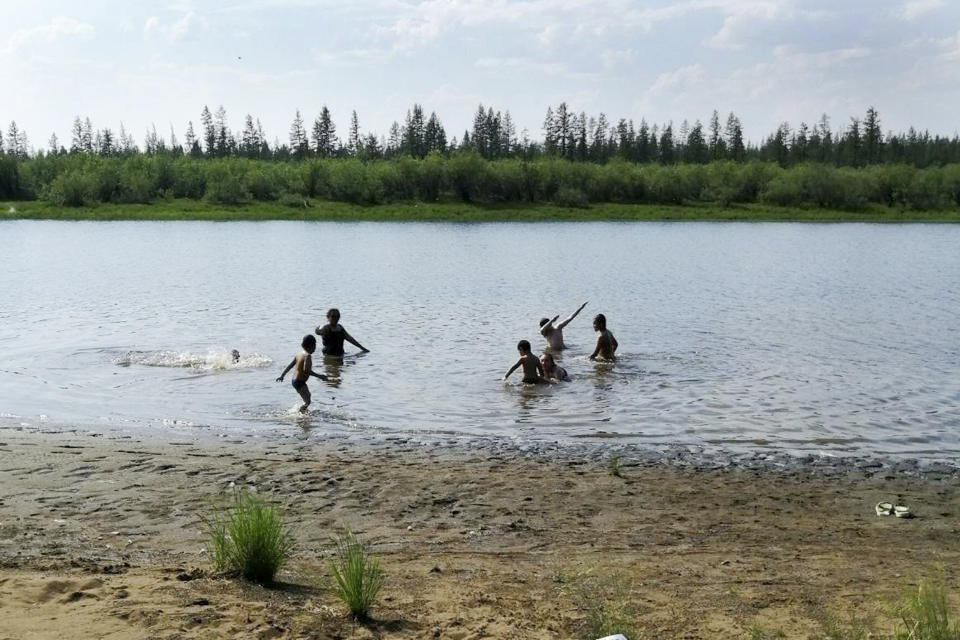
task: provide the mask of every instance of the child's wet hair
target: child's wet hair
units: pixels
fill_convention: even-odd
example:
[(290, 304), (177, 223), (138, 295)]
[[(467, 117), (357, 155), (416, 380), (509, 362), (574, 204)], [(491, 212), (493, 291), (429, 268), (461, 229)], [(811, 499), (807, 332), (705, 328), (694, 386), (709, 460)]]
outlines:
[(555, 361), (551, 353), (545, 351), (541, 357), (541, 360), (544, 360), (551, 363)]
[(328, 318), (334, 318), (339, 319), (341, 314), (338, 308), (330, 308), (327, 313), (326, 316)]
[(593, 321), (594, 325), (598, 326), (601, 328), (605, 328), (606, 324), (606, 319), (604, 314), (600, 313), (595, 316)]
[(308, 334), (304, 336), (301, 345), (304, 349), (310, 348), (316, 348), (316, 339), (312, 334)]
[(544, 318), (546, 317), (542, 318), (541, 318), (539, 322), (539, 326), (542, 328), (545, 325), (550, 321), (549, 318)]
[(525, 340), (520, 340), (517, 345), (517, 349), (521, 351), (530, 351), (531, 347), (529, 341)]

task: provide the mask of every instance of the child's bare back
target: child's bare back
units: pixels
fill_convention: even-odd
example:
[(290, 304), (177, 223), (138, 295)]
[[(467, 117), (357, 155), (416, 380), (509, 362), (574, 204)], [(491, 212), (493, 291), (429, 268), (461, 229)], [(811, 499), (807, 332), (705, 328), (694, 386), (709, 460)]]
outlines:
[(516, 363), (508, 370), (504, 377), (504, 381), (518, 368), (523, 368), (523, 382), (526, 383), (538, 384), (547, 382), (544, 376), (543, 368), (539, 358), (532, 353), (529, 342), (525, 340), (521, 340), (518, 344), (518, 350), (520, 353), (520, 357)]

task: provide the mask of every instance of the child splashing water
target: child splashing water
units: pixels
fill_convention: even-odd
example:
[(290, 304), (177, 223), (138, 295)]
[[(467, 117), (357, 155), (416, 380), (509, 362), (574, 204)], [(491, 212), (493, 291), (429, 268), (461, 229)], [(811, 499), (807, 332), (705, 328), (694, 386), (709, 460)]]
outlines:
[(297, 354), (276, 380), (278, 382), (283, 382), (284, 377), (292, 368), (296, 368), (292, 385), (305, 403), (298, 410), (305, 414), (311, 402), (311, 394), (306, 383), (311, 375), (326, 381), (326, 376), (312, 371), (312, 354), (316, 349), (316, 339), (311, 335), (305, 335), (302, 341), (302, 351)]

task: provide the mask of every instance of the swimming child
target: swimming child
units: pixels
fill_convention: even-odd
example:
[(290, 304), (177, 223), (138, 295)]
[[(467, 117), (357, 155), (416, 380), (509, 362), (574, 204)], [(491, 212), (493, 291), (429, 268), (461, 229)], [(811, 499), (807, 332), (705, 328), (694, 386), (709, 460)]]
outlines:
[(526, 340), (520, 340), (517, 346), (520, 356), (517, 362), (508, 370), (503, 379), (505, 380), (519, 367), (523, 367), (523, 383), (542, 384), (548, 382), (543, 376), (545, 372), (540, 361), (531, 351), (531, 344)]
[(284, 377), (292, 368), (296, 367), (295, 373), (292, 385), (301, 397), (305, 403), (299, 408), (300, 413), (305, 413), (311, 402), (311, 394), (307, 385), (307, 381), (311, 375), (323, 380), (328, 378), (324, 375), (312, 371), (312, 359), (311, 355), (316, 349), (316, 340), (314, 336), (307, 334), (302, 341), (302, 351), (297, 354), (276, 380), (278, 382), (283, 382)]
[(357, 347), (363, 352), (370, 352), (351, 336), (342, 325), (339, 324), (340, 314), (339, 310), (335, 308), (330, 308), (326, 315), (329, 324), (318, 326), (314, 332), (320, 336), (323, 344), (322, 353), (325, 356), (342, 357), (344, 354), (343, 343), (346, 341)]
[(604, 360), (612, 361), (616, 359), (615, 352), (618, 347), (618, 343), (612, 333), (606, 327), (606, 317), (601, 313), (596, 315), (593, 321), (593, 329), (599, 333), (595, 350), (589, 357), (592, 360), (596, 360), (598, 356)]
[(545, 379), (554, 379), (558, 381), (568, 381), (569, 377), (567, 371), (562, 367), (556, 364), (552, 354), (548, 353), (544, 353), (540, 359)]
[(239, 362), (240, 358), (240, 354), (238, 350), (237, 349), (233, 349), (231, 353), (232, 362), (235, 364)]
[(552, 324), (559, 318), (559, 314), (552, 319), (544, 318), (540, 319), (540, 332), (547, 341), (551, 349), (558, 351), (565, 348), (562, 330), (568, 324), (580, 313), (587, 304), (587, 301), (558, 325)]

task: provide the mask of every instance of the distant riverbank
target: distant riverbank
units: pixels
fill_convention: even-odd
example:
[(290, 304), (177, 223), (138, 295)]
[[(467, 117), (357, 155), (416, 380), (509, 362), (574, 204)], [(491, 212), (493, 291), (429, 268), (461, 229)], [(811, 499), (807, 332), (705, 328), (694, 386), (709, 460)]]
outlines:
[(585, 207), (567, 207), (545, 204), (482, 205), (459, 202), (408, 202), (365, 206), (350, 203), (304, 199), (297, 203), (260, 202), (240, 205), (222, 205), (190, 199), (174, 199), (145, 204), (103, 204), (79, 207), (60, 206), (42, 201), (16, 201), (0, 203), (0, 219), (115, 220), (164, 220), (247, 221), (270, 220), (481, 222), (506, 221), (724, 221), (785, 222), (960, 223), (959, 209), (926, 211), (876, 206), (857, 211), (816, 208), (796, 208), (754, 204), (727, 206), (702, 204), (678, 206), (646, 204), (596, 204)]

